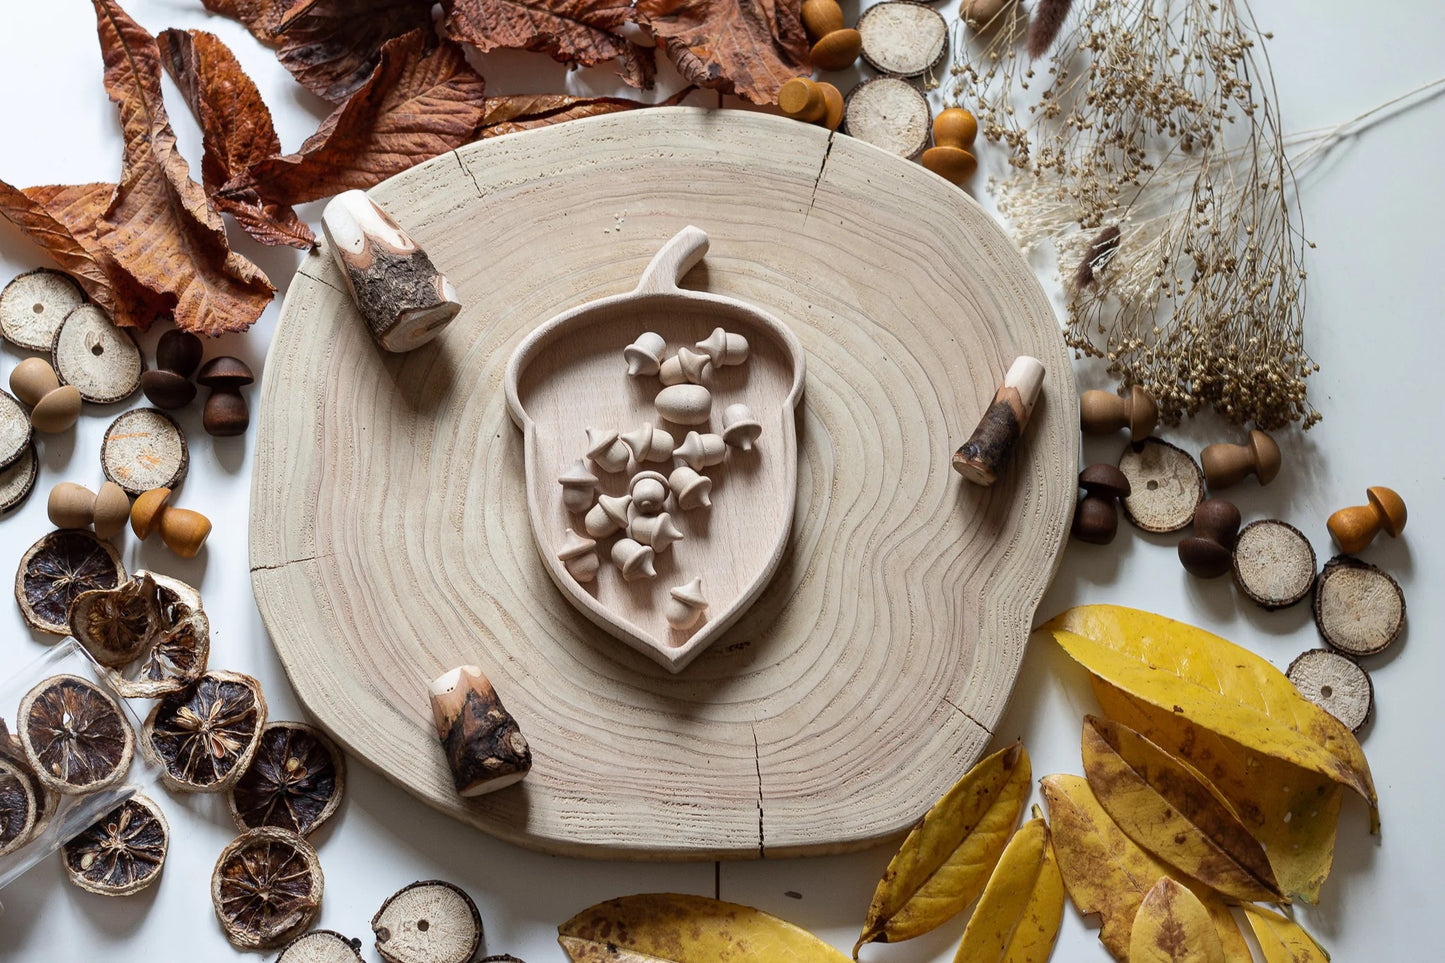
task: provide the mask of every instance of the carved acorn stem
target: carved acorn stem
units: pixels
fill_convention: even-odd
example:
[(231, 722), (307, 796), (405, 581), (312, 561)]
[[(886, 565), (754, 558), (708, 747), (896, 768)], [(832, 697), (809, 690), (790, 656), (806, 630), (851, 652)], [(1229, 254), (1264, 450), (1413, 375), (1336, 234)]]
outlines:
[(530, 749), (514, 718), (505, 709), (490, 682), (476, 665), (464, 665), (447, 672), (431, 684), (430, 701), (437, 732), (459, 794), (465, 797), (477, 796), (505, 787), (521, 780), (531, 768)]
[(970, 481), (986, 487), (993, 484), (1017, 441), (1026, 427), (1040, 390), (1045, 370), (1039, 359), (1020, 355), (1011, 365), (993, 399), (970, 438), (955, 453), (952, 460), (953, 468)]

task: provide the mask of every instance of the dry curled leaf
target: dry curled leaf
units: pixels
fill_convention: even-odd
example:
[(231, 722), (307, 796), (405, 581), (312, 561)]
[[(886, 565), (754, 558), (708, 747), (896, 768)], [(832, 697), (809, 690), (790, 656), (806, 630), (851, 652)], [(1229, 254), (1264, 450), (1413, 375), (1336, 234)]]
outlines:
[(573, 963), (595, 963), (629, 961), (640, 963), (715, 963), (721, 960), (738, 963), (844, 963), (848, 957), (809, 933), (785, 921), (749, 907), (691, 895), (673, 894), (642, 894), (605, 901), (586, 909), (559, 927), (558, 941)]
[(263, 43), (274, 44), (274, 31), (287, 11), (298, 0), (203, 0), (204, 6), (208, 11), (240, 21), (250, 33)]
[[(1146, 894), (1160, 878), (1169, 875), (1169, 869), (1130, 840), (1101, 807), (1084, 778), (1072, 775), (1050, 775), (1041, 779), (1041, 789), (1048, 806), (1053, 848), (1068, 894), (1081, 914), (1098, 916), (1102, 925), (1098, 938), (1116, 959), (1128, 960), (1132, 925)], [(1227, 906), (1203, 888), (1194, 894), (1204, 902), (1224, 948), (1227, 963), (1251, 963), (1251, 954)]]
[(899, 942), (929, 932), (962, 911), (978, 897), (1000, 857), (1019, 818), (1032, 779), (1028, 754), (1019, 742), (981, 760), (934, 804), (907, 836), (878, 883), (853, 955), (868, 942)]
[(1357, 792), (1370, 804), (1378, 831), (1377, 797), (1366, 758), (1355, 736), (1328, 713), (1303, 698), (1281, 671), (1250, 651), (1190, 625), (1144, 611), (1109, 605), (1088, 605), (1067, 610), (1042, 627), (1075, 659), (1097, 676), (1144, 702), (1182, 714), (1195, 723), (1262, 753), (1324, 775)]
[(1092, 681), (1095, 694), (1106, 715), (1131, 727), (1196, 768), (1227, 801), (1253, 835), (1264, 847), (1279, 885), (1286, 894), (1314, 904), (1330, 871), (1344, 790), (1331, 779), (1266, 756), (1197, 725), (1172, 710), (1151, 706), (1096, 678)]
[(157, 37), (163, 63), (180, 90), (203, 132), (202, 180), (207, 193), (222, 212), (231, 214), (247, 233), (262, 244), (290, 246), (309, 251), (315, 237), (289, 206), (264, 201), (254, 190), (217, 196), (215, 192), (259, 160), (280, 153), (280, 142), (273, 125), (271, 115), (254, 83), (246, 74), (230, 49), (215, 35), (202, 31), (169, 29)]
[(1083, 729), (1082, 758), (1087, 779), (1101, 805), (1130, 838), (1160, 860), (1225, 895), (1241, 901), (1274, 901), (1283, 897), (1264, 850), (1230, 808), (1194, 770), (1122, 723), (1086, 716)]
[(562, 122), (652, 106), (672, 106), (682, 102), (695, 88), (689, 86), (666, 100), (655, 105), (651, 105), (624, 98), (610, 97), (580, 97), (546, 94), (529, 94), (488, 97), (484, 100), (480, 137), (488, 138), (522, 130), (548, 126)]
[(1305, 930), (1291, 919), (1262, 907), (1247, 905), (1242, 908), (1260, 946), (1265, 963), (1328, 963), (1330, 956)]
[(187, 163), (177, 150), (162, 99), (160, 54), (155, 40), (112, 0), (93, 0), (105, 65), (105, 87), (119, 109), (125, 146), (122, 178), (99, 223), (99, 242), (139, 284), (174, 303), (174, 322), (182, 329), (212, 335), (248, 329), (269, 303), (275, 290), (260, 269), (228, 248), (224, 225), (200, 186), (190, 179)]
[(1172, 878), (1162, 876), (1146, 894), (1136, 915), (1130, 937), (1129, 963), (1225, 963), (1224, 950), (1206, 907), (1190, 890)]
[(808, 42), (801, 20), (799, 0), (636, 0), (636, 17), (660, 40), (685, 80), (698, 86), (735, 94), (758, 104), (776, 104), (778, 91), (787, 80), (812, 73)]
[(431, 49), (423, 32), (417, 31), (386, 43), (379, 66), (350, 100), (331, 114), (298, 153), (261, 160), (220, 193), (224, 196), (254, 189), (275, 202), (296, 203), (327, 197), (346, 189), (366, 189), (402, 170), (471, 141), (483, 116), (484, 80), (467, 63), (460, 47), (449, 43)]
[(342, 103), (365, 84), (380, 60), (382, 48), (388, 41), (421, 29), (431, 45), (435, 43), (430, 0), (294, 0), (270, 33), (280, 62), (305, 88), (333, 103)]
[(953, 963), (1041, 963), (1050, 957), (1061, 924), (1065, 898), (1063, 881), (1053, 854), (1048, 826), (1042, 818), (1035, 818), (1021, 827), (1009, 842), (986, 886), (968, 923)]
[(588, 67), (614, 60), (623, 79), (632, 86), (649, 90), (653, 85), (655, 58), (652, 50), (623, 38), (617, 31), (631, 16), (631, 4), (625, 0), (442, 0), (444, 34), (451, 40), (469, 44), (485, 52), (495, 49), (524, 49), (545, 53), (560, 62)]

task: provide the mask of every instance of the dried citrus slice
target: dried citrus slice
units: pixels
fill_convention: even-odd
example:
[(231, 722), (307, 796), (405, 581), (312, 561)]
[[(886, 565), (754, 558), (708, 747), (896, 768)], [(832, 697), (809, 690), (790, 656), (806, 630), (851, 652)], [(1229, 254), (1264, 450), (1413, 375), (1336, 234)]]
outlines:
[(85, 591), (114, 588), (127, 576), (115, 547), (86, 530), (66, 529), (49, 533), (33, 544), (22, 557), (15, 580), (15, 595), (25, 621), (37, 630), (61, 636), (69, 634), (69, 611), (74, 599)]
[(241, 949), (269, 949), (281, 944), (309, 926), (318, 915), (325, 881), (315, 851), (302, 837), (283, 829), (268, 827), (246, 831), (223, 850), (212, 876), (213, 906), (227, 939)]
[(56, 675), (41, 681), (26, 694), (20, 704), (17, 736), (28, 763), (44, 785), (62, 794), (78, 794), (94, 791), (120, 780), (128, 770), (134, 752), (134, 735), (117, 702), (95, 684), (74, 675)]
[(5, 758), (0, 758), (0, 857), (21, 848), (30, 838), (36, 823), (39, 807), (34, 788), (30, 780), (18, 764)]
[(192, 685), (161, 697), (144, 723), (142, 740), (144, 751), (162, 767), (161, 780), (168, 788), (179, 791), (220, 792), (231, 787), (251, 762), (265, 724), (266, 706), (258, 681), (248, 675), (224, 671), (205, 672)]
[(169, 830), (166, 819), (156, 802), (137, 793), (63, 846), (62, 859), (70, 882), (92, 893), (120, 896), (133, 894), (147, 887), (159, 877), (167, 854)]
[(233, 817), (241, 830), (267, 826), (285, 828), (306, 837), (337, 810), (344, 792), (344, 757), (332, 741), (317, 729), (299, 722), (277, 722), (266, 726), (253, 760), (230, 792), (229, 800)]
[(106, 672), (107, 681), (123, 696), (153, 698), (182, 689), (199, 678), (206, 668), (209, 650), (209, 621), (202, 608), (200, 595), (194, 588), (178, 580), (153, 573), (136, 573), (150, 575), (157, 585), (158, 619), (136, 660), (120, 670)]
[(155, 581), (146, 573), (138, 574), (112, 589), (99, 589), (85, 592), (76, 597), (70, 608), (69, 621), (70, 632), (100, 665), (111, 668), (125, 666), (136, 659), (159, 616), (158, 591)]
[(275, 963), (361, 963), (362, 958), (359, 952), (361, 941), (354, 938), (348, 938), (334, 931), (321, 929), (309, 932), (295, 939), (282, 948)]
[(440, 880), (414, 882), (387, 899), (372, 921), (378, 953), (389, 963), (465, 963), (473, 959), (482, 937), (482, 921), (474, 903), (465, 892), (453, 884)]
[(43, 832), (57, 809), (60, 801), (59, 795), (41, 782), (28, 761), (20, 744), (9, 732), (4, 722), (0, 719), (0, 762), (6, 763), (27, 780), (36, 803), (35, 821), (27, 840), (32, 841)]

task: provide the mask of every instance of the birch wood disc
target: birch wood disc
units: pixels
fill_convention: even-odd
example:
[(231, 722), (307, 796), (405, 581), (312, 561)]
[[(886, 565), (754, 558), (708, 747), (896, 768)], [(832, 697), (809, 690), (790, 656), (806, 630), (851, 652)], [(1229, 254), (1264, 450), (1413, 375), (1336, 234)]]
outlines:
[[(465, 308), (440, 338), (406, 355), (384, 355), (371, 341), (327, 249), (310, 254), (290, 286), (261, 386), (251, 517), (251, 563), (258, 606), (299, 698), (353, 754), (433, 806), (500, 836), (545, 851), (603, 857), (696, 859), (829, 852), (857, 848), (904, 830), (980, 756), (1013, 688), (1035, 607), (1054, 573), (1074, 506), (1078, 412), (1070, 361), (1046, 296), (1001, 229), (963, 193), (923, 169), (845, 136), (764, 114), (671, 108), (614, 115), (483, 141), (399, 175), (372, 193), (454, 282)], [(571, 306), (631, 289), (658, 248), (687, 223), (708, 231), (711, 249), (682, 285), (738, 298), (773, 313), (797, 335), (807, 354), (806, 388), (798, 412), (797, 504), (789, 546), (769, 587), (727, 633), (677, 676), (592, 625), (554, 587), (532, 542), (523, 474), (523, 437), (510, 420), (501, 383), (508, 356), (531, 330)], [(485, 671), (531, 744), (535, 766), (522, 783), (469, 801), (457, 797), (429, 716), (429, 680), (468, 662)], [(1019, 353), (1040, 357), (1049, 371), (1026, 436), (995, 487), (970, 486), (948, 466)]]

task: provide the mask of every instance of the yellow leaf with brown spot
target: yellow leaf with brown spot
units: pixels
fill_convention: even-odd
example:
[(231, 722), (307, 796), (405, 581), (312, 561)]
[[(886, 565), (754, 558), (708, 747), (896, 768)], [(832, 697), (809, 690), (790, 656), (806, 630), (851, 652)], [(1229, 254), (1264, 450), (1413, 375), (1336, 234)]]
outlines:
[(1330, 956), (1302, 927), (1285, 916), (1257, 906), (1243, 906), (1244, 911), (1259, 944), (1266, 963), (1328, 963)]
[(1263, 845), (1281, 889), (1288, 895), (1314, 904), (1331, 867), (1344, 789), (1331, 779), (1259, 753), (1205, 729), (1181, 715), (1134, 698), (1096, 677), (1093, 681), (1094, 692), (1106, 715), (1135, 729), (1155, 743), (1194, 766), (1230, 804), (1243, 823)]
[(907, 836), (878, 883), (862, 931), (853, 952), (869, 941), (895, 942), (912, 938), (934, 929), (968, 907), (978, 897), (1000, 857), (1019, 818), (1032, 779), (1028, 754), (1019, 742), (980, 761), (937, 801)]
[(1250, 651), (1200, 629), (1144, 611), (1109, 605), (1090, 605), (1067, 610), (1043, 626), (1076, 661), (1121, 690), (1152, 705), (1186, 715), (1192, 722), (1266, 755), (1324, 775), (1359, 793), (1377, 814), (1377, 797), (1366, 758), (1353, 734), (1331, 715), (1303, 698), (1283, 673)]
[(751, 907), (686, 894), (641, 894), (606, 901), (588, 908), (559, 926), (558, 942), (574, 963), (769, 963), (787, 960), (796, 963), (846, 963), (849, 957), (799, 927)]
[(1224, 950), (1206, 907), (1190, 890), (1172, 878), (1162, 877), (1145, 896), (1134, 921), (1130, 937), (1129, 963), (1225, 963)]
[[(1169, 875), (1169, 869), (1128, 838), (1103, 809), (1083, 777), (1061, 774), (1046, 776), (1040, 783), (1049, 811), (1053, 850), (1070, 897), (1081, 914), (1098, 916), (1102, 924), (1099, 939), (1116, 959), (1127, 960), (1133, 923), (1146, 894), (1159, 879)], [(1250, 952), (1228, 908), (1202, 885), (1196, 893), (1208, 910), (1229, 963), (1252, 963)]]
[(955, 957), (955, 963), (1041, 963), (1050, 956), (1060, 928), (1064, 903), (1064, 886), (1051, 848), (1048, 826), (1042, 818), (1035, 818), (1022, 826), (1008, 843), (968, 923)]
[(1282, 897), (1264, 849), (1227, 805), (1191, 766), (1168, 755), (1164, 750), (1124, 724), (1087, 715), (1083, 727), (1082, 752), (1084, 771), (1099, 803), (1132, 840), (1162, 861), (1224, 895), (1242, 901), (1275, 901)]

